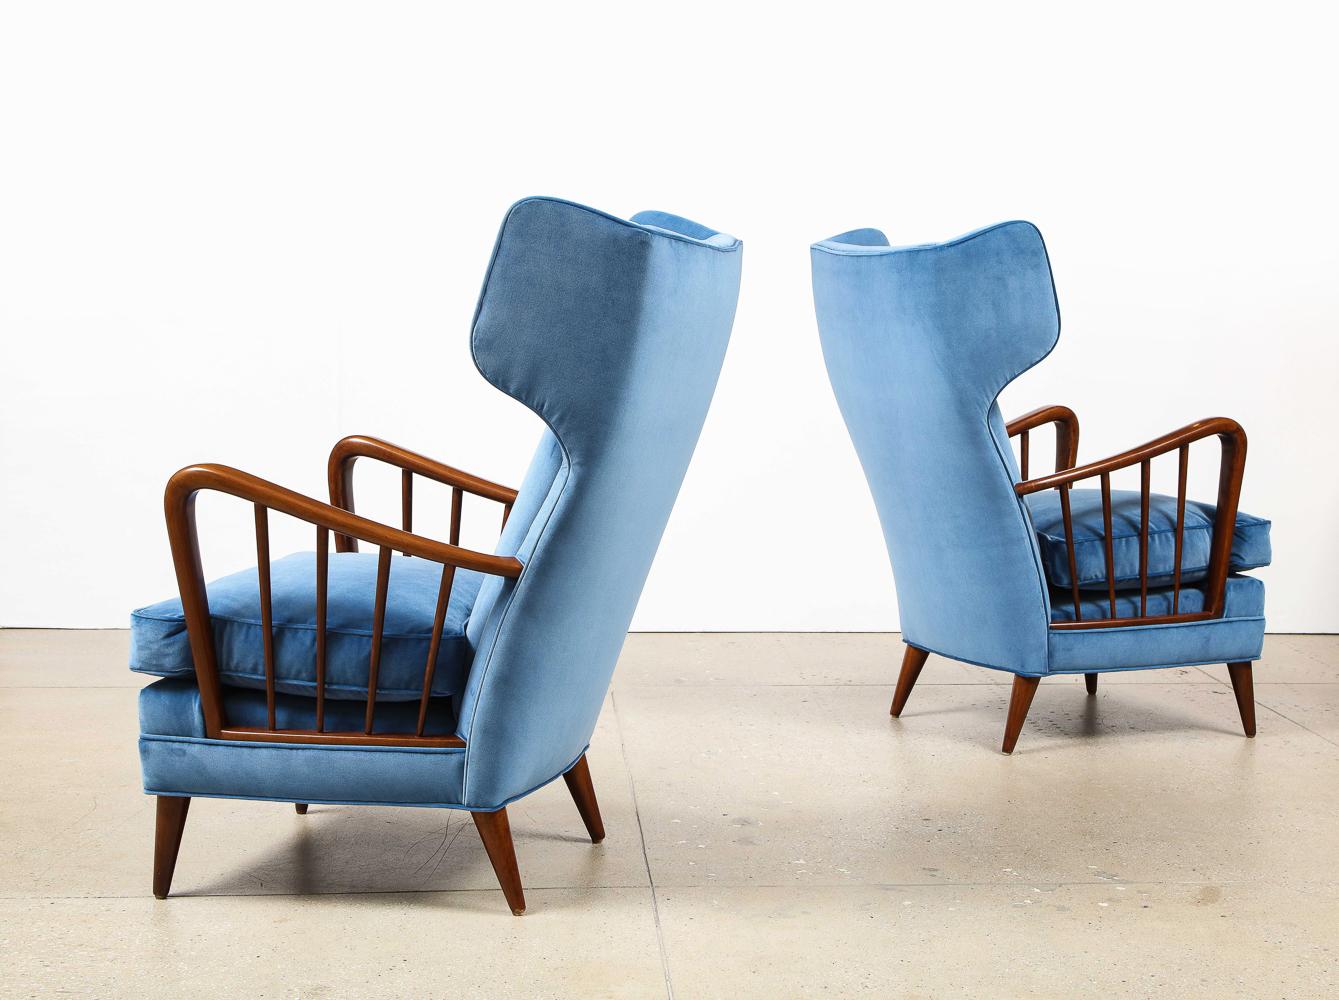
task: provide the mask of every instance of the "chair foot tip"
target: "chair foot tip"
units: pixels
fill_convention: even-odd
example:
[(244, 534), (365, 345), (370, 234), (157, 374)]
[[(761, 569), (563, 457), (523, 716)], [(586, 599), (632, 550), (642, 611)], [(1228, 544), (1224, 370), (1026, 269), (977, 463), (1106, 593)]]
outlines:
[(519, 917), (524, 915), (526, 911), (525, 907), (511, 907), (511, 913), (515, 916)]
[(164, 900), (168, 897), (166, 893), (160, 893), (156, 892), (152, 894), (156, 900)]
[(592, 837), (591, 841), (593, 845), (598, 845), (602, 843), (605, 839), (605, 835), (603, 833), (597, 837)]

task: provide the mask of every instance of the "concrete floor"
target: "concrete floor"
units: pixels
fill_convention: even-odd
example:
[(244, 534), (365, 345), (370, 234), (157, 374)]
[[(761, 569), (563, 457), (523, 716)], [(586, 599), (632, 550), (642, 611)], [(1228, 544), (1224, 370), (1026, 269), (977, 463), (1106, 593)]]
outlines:
[(198, 799), (190, 815), (170, 900), (149, 895), (153, 808), (141, 791), (135, 749), (137, 677), (126, 670), (126, 633), (5, 630), (0, 645), (0, 995), (336, 997), (351, 996), (549, 997), (1084, 996), (1335, 997), (1339, 982), (1339, 637), (1271, 636), (1256, 670), (1260, 736), (1246, 741), (1222, 667), (1106, 676), (1091, 700), (1078, 678), (1043, 681), (1014, 757), (999, 755), (1009, 676), (932, 657), (901, 721), (886, 714), (901, 647), (893, 635), (632, 635), (589, 755), (609, 839), (592, 848), (561, 781), (511, 807), (529, 914), (510, 916), (468, 815), (443, 811), (313, 806), (306, 818), (275, 804)]

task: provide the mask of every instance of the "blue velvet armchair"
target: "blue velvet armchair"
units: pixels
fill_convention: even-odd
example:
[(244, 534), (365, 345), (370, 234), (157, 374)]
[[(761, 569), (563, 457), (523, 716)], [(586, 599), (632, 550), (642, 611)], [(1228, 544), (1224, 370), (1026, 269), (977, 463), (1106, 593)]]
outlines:
[[(741, 243), (672, 214), (647, 212), (626, 221), (564, 201), (535, 198), (511, 207), (500, 230), (472, 326), (473, 359), (485, 379), (538, 414), (547, 426), (520, 489), (514, 491), (373, 438), (340, 441), (330, 458), (329, 505), (225, 466), (199, 465), (180, 470), (169, 482), (164, 503), (180, 595), (133, 614), (131, 669), (162, 677), (141, 692), (139, 745), (145, 792), (158, 797), (153, 893), (167, 896), (191, 797), (227, 797), (294, 802), (301, 813), (312, 802), (452, 808), (471, 811), (511, 910), (523, 913), (524, 901), (506, 805), (563, 775), (595, 843), (604, 832), (585, 755), (626, 631), (707, 412), (729, 339), (740, 281)], [(227, 493), (254, 505), (259, 568), (204, 584), (193, 510), (197, 492)], [(402, 469), (403, 526), (391, 527), (353, 513), (351, 472), (360, 457), (388, 462)], [(450, 539), (442, 542), (412, 532), (412, 483), (415, 475), (446, 484), (453, 490)], [(503, 528), (493, 554), (459, 546), (462, 497), (466, 492), (501, 504)], [(270, 510), (314, 524), (316, 550), (270, 559)], [(377, 548), (359, 553), (359, 539)]]
[[(1247, 439), (1234, 420), (1202, 420), (1118, 456), (1077, 467), (1078, 420), (1068, 407), (1046, 407), (1006, 426), (996, 400), (1003, 387), (1048, 356), (1059, 338), (1060, 320), (1048, 257), (1040, 232), (1028, 222), (1008, 222), (942, 244), (893, 248), (877, 229), (856, 230), (813, 245), (811, 252), (815, 304), (828, 374), (877, 507), (895, 579), (906, 650), (890, 713), (899, 717), (929, 652), (1015, 674), (1002, 749), (1011, 754), (1041, 677), (1082, 672), (1092, 695), (1100, 672), (1227, 662), (1246, 736), (1255, 735), (1251, 664), (1262, 652), (1265, 595), (1260, 580), (1241, 574), (1270, 561), (1269, 522), (1237, 512)], [(1196, 503), (1185, 496), (1191, 443), (1216, 436), (1220, 443), (1219, 486), (1215, 504)], [(1056, 472), (1029, 480), (1030, 432), (1046, 424), (1056, 424)], [(1175, 497), (1151, 492), (1151, 463), (1161, 455), (1176, 463), (1178, 491)], [(1111, 476), (1122, 470), (1138, 471), (1139, 490), (1111, 490)], [(1009, 439), (1020, 439), (1017, 459)]]

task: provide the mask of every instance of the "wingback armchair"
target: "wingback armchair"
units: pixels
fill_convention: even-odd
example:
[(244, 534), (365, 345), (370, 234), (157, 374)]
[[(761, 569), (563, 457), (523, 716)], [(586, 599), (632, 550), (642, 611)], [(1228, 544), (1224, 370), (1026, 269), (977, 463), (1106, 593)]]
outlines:
[[(942, 244), (893, 248), (877, 229), (856, 230), (813, 245), (811, 255), (816, 310), (829, 377), (877, 507), (894, 575), (906, 649), (890, 712), (899, 716), (930, 652), (1015, 674), (1002, 749), (1011, 754), (1041, 677), (1083, 672), (1091, 695), (1102, 671), (1227, 663), (1246, 736), (1256, 732), (1250, 663), (1262, 653), (1264, 585), (1241, 572), (1269, 563), (1269, 522), (1237, 512), (1247, 443), (1240, 425), (1226, 417), (1198, 421), (1123, 454), (1077, 466), (1078, 420), (1067, 406), (1046, 407), (1005, 425), (996, 400), (1003, 387), (1046, 357), (1058, 341), (1061, 321), (1042, 235), (1028, 222), (1008, 222)], [(1219, 482), (1214, 505), (1187, 499), (1190, 445), (1216, 437), (1220, 446)], [(1056, 471), (1031, 479), (1031, 432), (1052, 423), (1056, 428)], [(1151, 491), (1153, 461), (1163, 457), (1176, 468), (1176, 496)], [(1112, 475), (1129, 471), (1139, 490), (1112, 490)]]
[[(626, 631), (707, 412), (729, 338), (739, 285), (741, 246), (737, 240), (675, 216), (649, 211), (626, 221), (564, 201), (535, 198), (511, 207), (500, 230), (472, 326), (472, 355), (483, 378), (539, 415), (547, 426), (521, 487), (514, 491), (373, 438), (345, 438), (329, 459), (329, 504), (222, 465), (195, 465), (174, 474), (166, 488), (165, 509), (180, 597), (137, 610), (132, 617), (132, 669), (161, 677), (140, 695), (140, 749), (145, 793), (158, 797), (153, 893), (167, 896), (191, 797), (228, 797), (294, 802), (300, 814), (313, 802), (437, 807), (470, 810), (512, 912), (523, 913), (525, 903), (505, 807), (562, 774), (595, 843), (605, 835), (585, 756)], [(194, 516), (194, 499), (202, 490), (228, 494), (254, 506), (258, 568), (205, 584)], [(379, 460), (402, 470), (402, 526), (385, 525), (354, 513), (351, 472), (357, 459)], [(452, 488), (448, 540), (413, 533), (413, 478), (434, 480)], [(500, 504), (502, 528), (494, 553), (460, 547), (461, 502), (466, 493)], [(273, 511), (314, 525), (315, 549), (271, 560), (268, 523)]]

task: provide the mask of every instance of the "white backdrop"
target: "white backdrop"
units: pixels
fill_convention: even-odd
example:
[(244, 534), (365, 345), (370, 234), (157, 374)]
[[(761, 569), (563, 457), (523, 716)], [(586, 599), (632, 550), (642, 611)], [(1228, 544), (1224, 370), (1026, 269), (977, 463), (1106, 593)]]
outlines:
[[(496, 228), (509, 202), (528, 194), (556, 194), (621, 214), (659, 207), (734, 233), (745, 241), (744, 288), (720, 390), (633, 626), (642, 629), (894, 629), (893, 584), (873, 508), (824, 375), (812, 310), (807, 244), (856, 225), (882, 226), (896, 243), (940, 240), (1003, 218), (1030, 218), (1045, 232), (1053, 259), (1065, 328), (1057, 352), (1005, 392), (1005, 416), (1053, 401), (1071, 404), (1083, 419), (1082, 461), (1126, 448), (1204, 415), (1235, 415), (1251, 435), (1242, 509), (1274, 519), (1275, 566), (1266, 571), (1271, 630), (1339, 630), (1336, 292), (1334, 73), (1329, 33), (1284, 3), (1236, 15), (1221, 3), (1198, 9), (999, 5), (812, 5), (802, 14), (748, 4), (498, 7), (175, 2), (7, 5), (0, 28), (0, 420), (0, 625), (121, 626), (129, 609), (174, 592), (160, 509), (170, 472), (192, 461), (222, 461), (322, 496), (326, 450), (343, 433), (372, 433), (515, 485), (540, 429), (537, 419), (484, 383), (468, 360), (468, 323)], [(253, 563), (250, 511), (235, 501), (201, 505), (209, 574)], [(394, 474), (363, 473), (362, 512), (395, 516)], [(470, 509), (470, 540), (487, 545), (494, 514)], [(1200, 493), (1211, 499), (1212, 448), (1195, 453)], [(307, 544), (307, 530), (276, 528), (276, 550)], [(440, 526), (426, 511), (445, 497), (421, 491), (421, 526)]]

